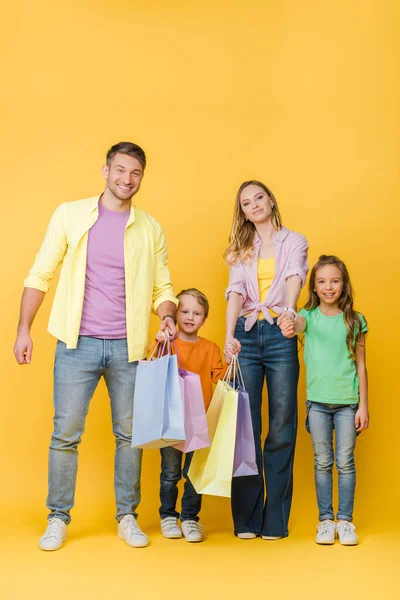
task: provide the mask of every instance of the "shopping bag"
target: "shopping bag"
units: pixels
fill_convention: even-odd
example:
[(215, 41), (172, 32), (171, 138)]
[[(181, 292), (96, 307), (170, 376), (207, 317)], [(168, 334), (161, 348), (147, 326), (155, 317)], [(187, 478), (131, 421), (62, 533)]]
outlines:
[(254, 435), (253, 430), (249, 397), (242, 384), (237, 386), (238, 396), (238, 410), (236, 436), (233, 471), (233, 477), (252, 475), (258, 475), (258, 470), (256, 460)]
[(184, 424), (186, 441), (173, 445), (183, 452), (189, 452), (210, 446), (206, 414), (200, 378), (198, 374), (193, 373), (182, 368), (178, 368), (183, 402)]
[[(211, 400), (206, 416), (210, 441), (212, 443), (223, 406), (223, 397), (228, 387), (226, 383), (222, 380), (218, 382)], [(189, 478), (198, 493), (202, 485), (203, 472), (210, 452), (210, 447), (205, 447), (194, 452), (188, 473)]]
[(139, 361), (137, 369), (133, 405), (133, 425), (131, 446), (143, 448), (159, 448), (171, 445), (185, 440), (183, 405), (178, 372), (177, 357), (169, 353), (162, 357), (147, 361)]

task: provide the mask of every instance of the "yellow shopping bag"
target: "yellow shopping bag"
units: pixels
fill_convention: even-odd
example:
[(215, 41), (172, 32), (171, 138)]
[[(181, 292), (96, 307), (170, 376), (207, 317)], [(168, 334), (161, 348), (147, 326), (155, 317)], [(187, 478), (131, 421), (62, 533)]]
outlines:
[(211, 446), (195, 451), (193, 457), (188, 474), (190, 480), (198, 493), (229, 497), (231, 496), (231, 486), (235, 446), (238, 408), (238, 392), (224, 381), (220, 381), (214, 393), (207, 415)]

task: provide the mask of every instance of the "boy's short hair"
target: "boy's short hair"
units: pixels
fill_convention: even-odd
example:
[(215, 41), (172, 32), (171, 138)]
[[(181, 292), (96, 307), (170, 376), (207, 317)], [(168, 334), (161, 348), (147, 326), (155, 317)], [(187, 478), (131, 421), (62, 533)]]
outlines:
[(208, 316), (209, 310), (209, 303), (207, 297), (202, 292), (195, 288), (190, 288), (188, 289), (182, 290), (178, 295), (177, 293), (177, 298), (179, 301), (181, 297), (185, 295), (190, 295), (194, 297), (200, 305), (204, 308), (205, 318)]

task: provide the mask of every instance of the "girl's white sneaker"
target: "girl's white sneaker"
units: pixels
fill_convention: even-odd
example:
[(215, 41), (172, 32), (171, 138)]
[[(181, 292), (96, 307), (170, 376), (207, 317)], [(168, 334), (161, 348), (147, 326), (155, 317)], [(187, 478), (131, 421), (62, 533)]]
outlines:
[(334, 522), (328, 519), (326, 520), (320, 521), (317, 527), (316, 543), (325, 545), (334, 544), (335, 540), (335, 536), (336, 526)]
[(343, 520), (338, 522), (336, 528), (340, 544), (342, 545), (346, 545), (350, 546), (357, 545), (359, 542), (357, 534), (355, 532), (355, 527), (352, 523), (348, 521)]

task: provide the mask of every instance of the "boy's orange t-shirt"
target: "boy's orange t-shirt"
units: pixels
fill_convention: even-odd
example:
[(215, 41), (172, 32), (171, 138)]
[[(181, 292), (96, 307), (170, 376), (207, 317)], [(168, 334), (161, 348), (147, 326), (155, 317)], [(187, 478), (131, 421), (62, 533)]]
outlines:
[[(200, 375), (200, 377), (205, 406), (206, 410), (210, 403), (213, 392), (213, 383), (217, 383), (226, 373), (228, 366), (223, 364), (220, 348), (213, 342), (204, 338), (199, 338), (198, 342), (188, 342), (177, 338), (172, 345), (176, 347), (181, 364), (184, 369), (192, 372)], [(156, 342), (151, 345), (151, 351), (155, 348)]]

